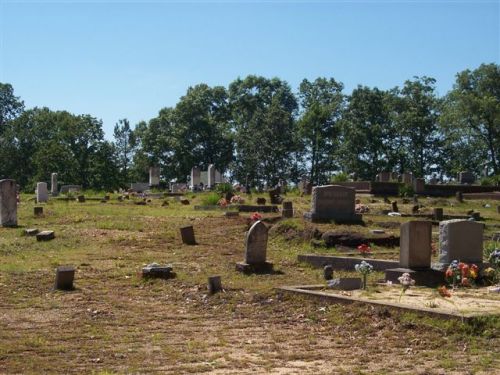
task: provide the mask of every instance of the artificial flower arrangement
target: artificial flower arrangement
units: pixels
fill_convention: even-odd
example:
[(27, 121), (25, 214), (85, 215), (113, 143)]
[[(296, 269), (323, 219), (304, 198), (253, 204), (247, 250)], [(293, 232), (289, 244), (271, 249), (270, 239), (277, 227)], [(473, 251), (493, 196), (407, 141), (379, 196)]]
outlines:
[(253, 221), (257, 221), (262, 219), (262, 215), (256, 212), (254, 212), (250, 217), (251, 220)]
[(373, 272), (373, 266), (365, 261), (363, 260), (360, 264), (356, 264), (355, 266), (355, 270), (363, 275), (363, 289), (366, 289), (367, 285), (367, 275), (372, 272)]
[(410, 274), (408, 273), (403, 273), (398, 279), (402, 287), (402, 290), (399, 299), (400, 302), (402, 296), (411, 286), (415, 285), (415, 280), (411, 278)]
[(244, 203), (244, 199), (239, 195), (233, 195), (235, 196), (231, 197), (230, 203), (233, 204), (242, 204)]
[(371, 255), (371, 249), (369, 245), (365, 244), (362, 244), (357, 247), (358, 252), (364, 257), (368, 255)]
[(451, 263), (445, 273), (445, 277), (448, 284), (452, 285), (454, 288), (458, 286), (470, 287), (478, 277), (479, 270), (476, 264), (469, 265), (463, 262), (459, 262), (455, 260), (451, 262)]
[(218, 205), (221, 207), (226, 207), (227, 205), (228, 204), (226, 199), (225, 198), (222, 198), (218, 201)]

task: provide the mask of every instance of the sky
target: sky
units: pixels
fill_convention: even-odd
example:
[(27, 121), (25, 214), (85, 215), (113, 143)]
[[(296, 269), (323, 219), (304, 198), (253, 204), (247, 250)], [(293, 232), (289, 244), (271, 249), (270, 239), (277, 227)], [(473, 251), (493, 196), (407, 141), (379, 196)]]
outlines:
[(0, 82), (10, 83), (27, 108), (47, 106), (53, 110), (66, 110), (75, 114), (89, 114), (102, 120), (107, 139), (112, 139), (113, 128), (119, 119), (128, 118), (132, 124), (155, 117), (161, 108), (174, 106), (189, 87), (200, 83), (228, 86), (234, 79), (252, 74), (284, 79), (296, 91), (303, 78), (332, 77), (344, 83), (347, 95), (358, 85), (387, 89), (403, 85), (405, 80), (424, 75), (435, 78), (438, 96), (445, 95), (452, 87), (457, 73), (466, 69), (476, 69), (481, 63), (500, 63), (500, 0), (444, 1), (208, 1), (26, 1), (0, 0)]

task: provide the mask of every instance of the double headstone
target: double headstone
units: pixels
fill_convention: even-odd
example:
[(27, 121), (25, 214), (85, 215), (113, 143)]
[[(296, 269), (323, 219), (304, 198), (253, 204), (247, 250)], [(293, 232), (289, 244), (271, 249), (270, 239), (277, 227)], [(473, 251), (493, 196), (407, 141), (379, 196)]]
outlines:
[(484, 225), (473, 221), (454, 219), (440, 222), (439, 229), (439, 239), (440, 245), (439, 262), (438, 267), (445, 268), (454, 260), (461, 261), (467, 263), (482, 263), (483, 259), (483, 233)]
[(160, 182), (160, 167), (156, 166), (153, 166), (149, 168), (149, 186), (151, 187), (155, 186), (159, 186)]
[(252, 225), (252, 226), (246, 234), (245, 241), (245, 260), (241, 263), (237, 263), (236, 268), (239, 271), (248, 273), (251, 272), (267, 272), (272, 271), (273, 264), (268, 262), (266, 258), (267, 254), (268, 229), (262, 221), (258, 221)]
[(351, 188), (337, 185), (327, 185), (313, 188), (312, 196), (311, 211), (304, 214), (305, 219), (315, 222), (328, 221), (332, 220), (337, 222), (350, 223), (360, 223), (363, 217), (355, 212), (355, 190)]
[(48, 200), (48, 194), (47, 183), (43, 182), (38, 182), (36, 188), (36, 199), (37, 203), (41, 203), (49, 201)]
[(10, 227), (17, 226), (17, 209), (16, 184), (14, 180), (8, 179), (0, 180), (0, 226), (6, 227)]

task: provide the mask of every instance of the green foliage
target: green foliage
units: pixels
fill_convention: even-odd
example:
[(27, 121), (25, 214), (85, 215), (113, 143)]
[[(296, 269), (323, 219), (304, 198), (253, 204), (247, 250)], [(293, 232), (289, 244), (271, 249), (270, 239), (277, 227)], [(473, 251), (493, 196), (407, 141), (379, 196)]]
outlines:
[(208, 206), (213, 205), (217, 205), (219, 201), (221, 198), (219, 194), (215, 192), (212, 192), (207, 194), (202, 197), (202, 204)]
[(415, 193), (413, 186), (406, 184), (404, 184), (399, 186), (398, 193), (400, 197), (413, 197)]
[(219, 195), (223, 195), (227, 193), (234, 193), (234, 189), (231, 183), (221, 183), (216, 186), (216, 191)]
[(343, 182), (347, 182), (349, 179), (349, 175), (348, 177), (347, 173), (341, 172), (337, 174), (336, 174), (331, 177), (330, 182), (334, 183)]
[(499, 175), (486, 177), (482, 177), (480, 181), (480, 184), (483, 186), (496, 186), (500, 185), (500, 173)]

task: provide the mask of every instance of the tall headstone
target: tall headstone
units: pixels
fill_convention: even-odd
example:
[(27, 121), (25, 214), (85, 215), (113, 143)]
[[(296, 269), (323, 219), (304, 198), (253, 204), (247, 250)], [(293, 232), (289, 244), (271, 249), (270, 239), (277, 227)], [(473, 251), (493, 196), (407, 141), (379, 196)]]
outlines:
[(484, 225), (473, 221), (454, 219), (440, 222), (439, 229), (439, 240), (440, 244), (439, 263), (445, 267), (454, 260), (462, 261), (468, 263), (482, 263), (483, 257), (483, 231)]
[(14, 180), (10, 179), (4, 179), (0, 181), (0, 226), (7, 227), (13, 226), (17, 226), (17, 207), (16, 188), (16, 184)]
[(431, 246), (432, 224), (430, 221), (408, 221), (410, 222), (403, 223), (400, 228), (400, 267), (412, 269), (419, 268), (429, 268), (431, 263), (431, 256), (432, 250)]
[(57, 196), (58, 194), (58, 184), (57, 180), (58, 174), (56, 173), (52, 173), (51, 176), (51, 195), (53, 196)]
[(212, 164), (211, 163), (208, 167), (207, 174), (207, 184), (209, 189), (214, 188), (215, 186), (215, 180), (216, 170), (214, 165)]
[(36, 192), (36, 197), (37, 203), (47, 202), (48, 200), (48, 196), (47, 183), (45, 182), (39, 182), (37, 183)]
[(160, 167), (158, 166), (153, 166), (149, 168), (149, 186), (159, 186), (160, 182)]
[(421, 178), (416, 178), (413, 180), (413, 184), (414, 192), (417, 194), (423, 194), (425, 190), (425, 179)]
[(222, 183), (224, 182), (222, 176), (221, 172), (220, 171), (216, 169), (215, 172), (215, 181), (216, 185), (218, 183)]
[(312, 193), (312, 204), (311, 211), (304, 214), (304, 218), (313, 222), (322, 221), (328, 221), (333, 220), (339, 222), (352, 223), (361, 222), (362, 216), (355, 212), (355, 190), (352, 188), (336, 185), (314, 186)]
[(267, 254), (268, 230), (265, 224), (261, 221), (256, 221), (246, 234), (245, 241), (245, 259), (243, 263), (237, 263), (236, 267), (238, 271), (247, 272), (257, 272), (270, 271), (273, 267), (272, 263), (267, 262), (266, 258)]
[(404, 172), (402, 176), (402, 182), (407, 185), (412, 185), (413, 181), (413, 177), (412, 173), (408, 172)]
[(391, 178), (391, 172), (383, 171), (379, 173), (379, 181), (382, 182), (389, 182)]
[(201, 171), (199, 167), (196, 166), (192, 168), (191, 173), (190, 187), (192, 190), (196, 190), (199, 186), (200, 183)]

